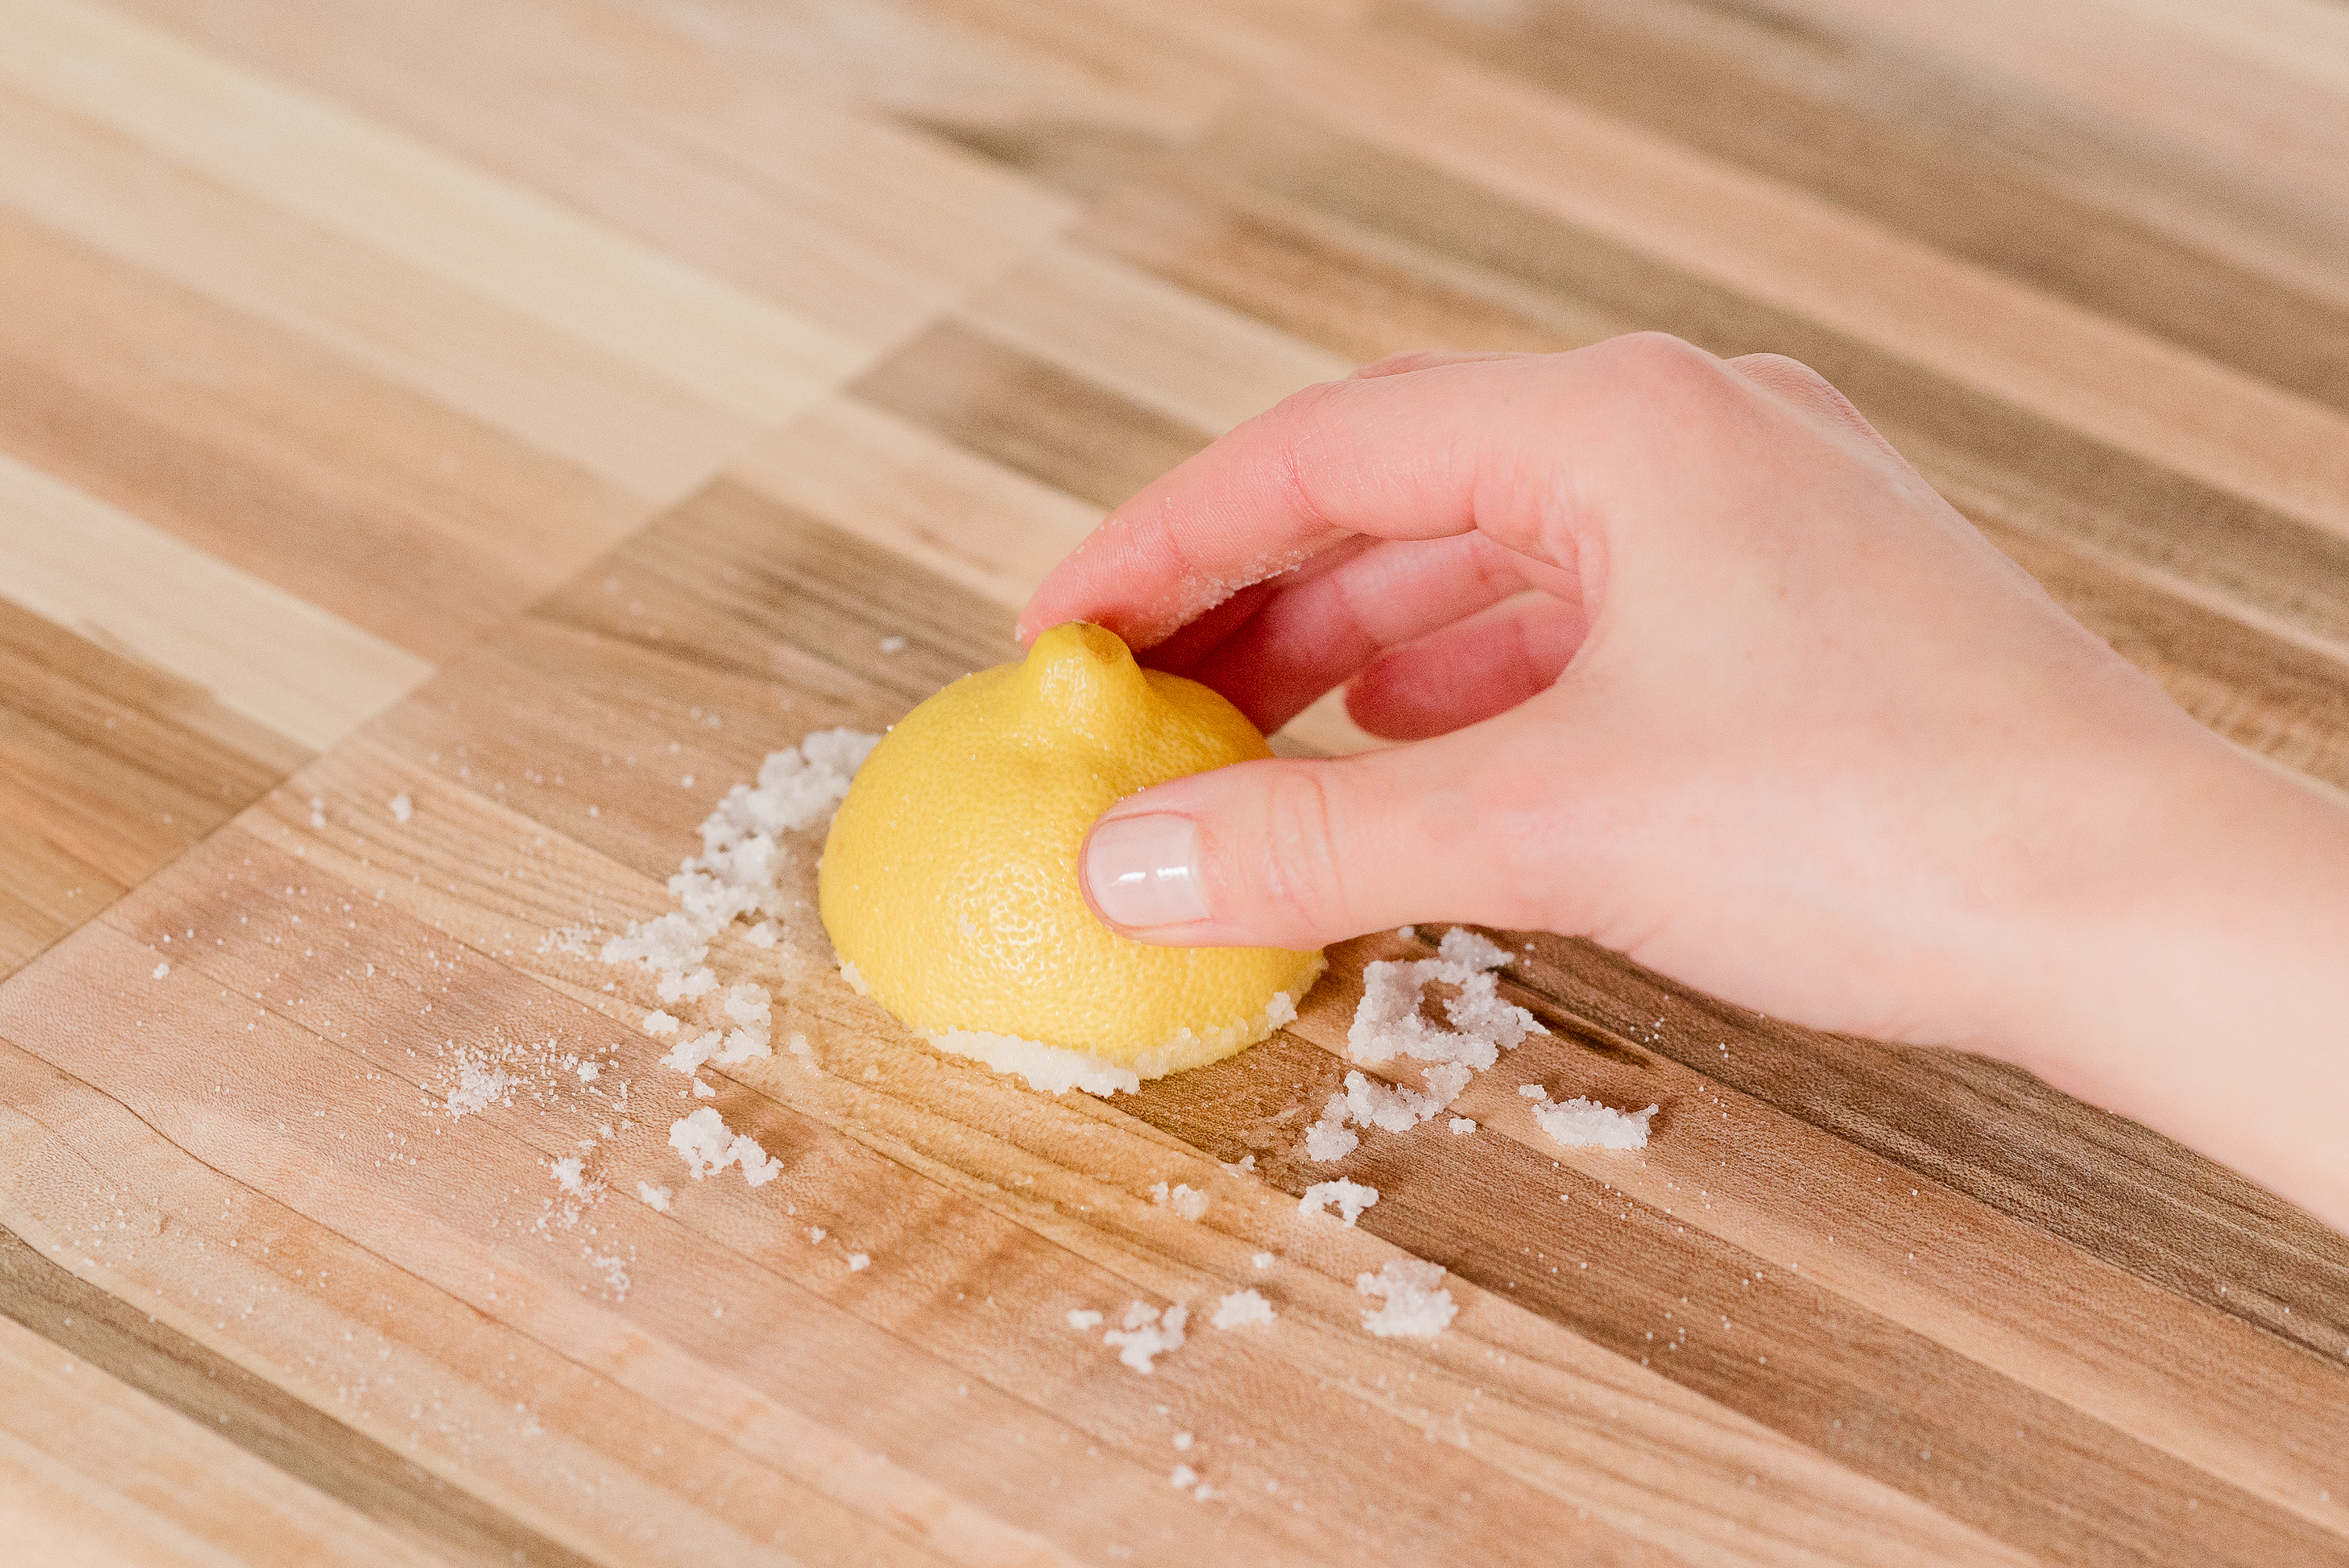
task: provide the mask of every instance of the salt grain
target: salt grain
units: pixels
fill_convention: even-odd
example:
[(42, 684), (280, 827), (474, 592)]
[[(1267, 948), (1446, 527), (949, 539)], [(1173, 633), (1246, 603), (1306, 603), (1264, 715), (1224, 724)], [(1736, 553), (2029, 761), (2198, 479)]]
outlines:
[(1309, 1214), (1325, 1212), (1330, 1204), (1335, 1203), (1345, 1224), (1353, 1227), (1360, 1213), (1379, 1201), (1379, 1193), (1375, 1188), (1341, 1179), (1315, 1184), (1307, 1188), (1299, 1202), (1300, 1212)]
[(1065, 1320), (1071, 1329), (1084, 1331), (1099, 1326), (1102, 1320), (1102, 1315), (1099, 1310), (1082, 1309), (1073, 1309), (1065, 1314)]
[(1180, 1347), (1184, 1343), (1187, 1309), (1179, 1304), (1165, 1308), (1163, 1312), (1136, 1301), (1125, 1312), (1123, 1328), (1105, 1332), (1102, 1342), (1120, 1348), (1120, 1362), (1136, 1371), (1145, 1374), (1153, 1373), (1154, 1357)]
[(872, 1261), (868, 1254), (861, 1253), (850, 1254), (846, 1264), (851, 1272), (859, 1272), (870, 1266)]
[(1440, 1288), (1445, 1271), (1439, 1265), (1418, 1259), (1392, 1258), (1376, 1274), (1364, 1273), (1357, 1276), (1357, 1289), (1361, 1294), (1382, 1299), (1383, 1305), (1364, 1315), (1363, 1326), (1375, 1336), (1433, 1337), (1444, 1330), (1456, 1315), (1457, 1307), (1447, 1290)]
[(1203, 1217), (1210, 1203), (1206, 1194), (1185, 1184), (1176, 1184), (1170, 1190), (1166, 1182), (1161, 1181), (1152, 1187), (1150, 1193), (1154, 1204), (1171, 1208), (1183, 1220), (1196, 1222)]
[(1549, 1137), (1565, 1146), (1634, 1150), (1647, 1147), (1650, 1119), (1660, 1109), (1655, 1103), (1638, 1112), (1621, 1112), (1589, 1099), (1578, 1097), (1562, 1103), (1539, 1103), (1532, 1108), (1537, 1121)]
[(403, 791), (393, 796), (388, 802), (389, 810), (397, 822), (403, 825), (409, 822), (412, 814), (412, 803), (408, 794)]
[(1220, 1330), (1227, 1330), (1273, 1322), (1276, 1315), (1270, 1304), (1253, 1287), (1222, 1296), (1210, 1320), (1212, 1326)]
[(767, 1154), (750, 1135), (731, 1133), (716, 1109), (705, 1107), (673, 1123), (668, 1141), (685, 1160), (695, 1181), (731, 1164), (740, 1165), (748, 1184), (756, 1188), (781, 1174), (781, 1161)]
[(1452, 1132), (1456, 1135), (1471, 1133), (1477, 1130), (1478, 1123), (1472, 1119), (1462, 1117), (1454, 1117), (1450, 1119), (1449, 1126)]
[(643, 1031), (648, 1035), (657, 1036), (675, 1035), (678, 1031), (679, 1020), (665, 1011), (657, 1009), (647, 1015), (642, 1022)]
[(150, 978), (158, 980), (167, 977), (171, 971), (171, 967), (168, 962), (159, 962), (151, 973)]
[(459, 1047), (455, 1056), (459, 1070), (459, 1086), (448, 1093), (444, 1101), (452, 1119), (486, 1109), (492, 1104), (512, 1105), (512, 1094), (516, 1086), (515, 1080), (502, 1068), (494, 1066), (486, 1053), (472, 1047)]
[(667, 1212), (671, 1209), (672, 1190), (664, 1185), (657, 1185), (640, 1180), (637, 1184), (637, 1195), (643, 1202), (658, 1212)]

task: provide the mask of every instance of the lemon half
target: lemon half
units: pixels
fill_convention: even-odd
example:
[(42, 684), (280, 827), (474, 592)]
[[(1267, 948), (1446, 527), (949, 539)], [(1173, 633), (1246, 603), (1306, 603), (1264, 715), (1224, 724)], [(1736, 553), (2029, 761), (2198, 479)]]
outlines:
[(1133, 792), (1178, 777), (1271, 754), (1260, 732), (1224, 697), (1199, 683), (1139, 667), (1121, 638), (1102, 627), (1071, 622), (1040, 634), (1025, 659), (966, 676), (931, 696), (889, 732), (863, 764), (830, 829), (819, 872), (820, 914), (851, 982), (942, 1048), (978, 1058), (1054, 1093), (1074, 1087), (1102, 1094), (1237, 1053), (1287, 1021), (1326, 964), (1319, 950), (1173, 947), (1133, 942), (1102, 924), (1080, 891), (1078, 857), (1088, 829), (1102, 810)]

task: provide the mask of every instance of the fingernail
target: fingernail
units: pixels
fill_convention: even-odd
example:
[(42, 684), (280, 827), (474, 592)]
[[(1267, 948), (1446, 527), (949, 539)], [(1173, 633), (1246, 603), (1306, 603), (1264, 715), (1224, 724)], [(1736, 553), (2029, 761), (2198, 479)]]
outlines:
[(1195, 862), (1197, 832), (1190, 818), (1168, 814), (1146, 814), (1108, 820), (1095, 828), (1086, 848), (1084, 874), (1088, 890), (1099, 913), (1114, 925), (1146, 928), (1192, 923), (1208, 915)]

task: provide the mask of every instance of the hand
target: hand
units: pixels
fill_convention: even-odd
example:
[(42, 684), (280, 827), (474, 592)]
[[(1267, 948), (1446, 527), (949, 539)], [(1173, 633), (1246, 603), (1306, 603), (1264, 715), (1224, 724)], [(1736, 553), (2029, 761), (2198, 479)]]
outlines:
[[(2314, 1092), (2349, 1111), (2349, 1052), (2329, 1049), (2349, 1012), (2349, 814), (2235, 755), (2075, 622), (1961, 517), (1820, 377), (1775, 356), (1724, 362), (1671, 338), (1641, 335), (1558, 356), (1408, 356), (1299, 394), (1237, 428), (1126, 503), (1044, 582), (1021, 618), (1023, 636), (1070, 618), (1109, 625), (1162, 667), (1216, 686), (1268, 732), (1340, 682), (1363, 727), (1412, 744), (1350, 758), (1249, 763), (1148, 789), (1103, 814), (1085, 849), (1089, 892), (1104, 921), (1154, 943), (1309, 946), (1413, 920), (1452, 920), (1587, 936), (1721, 997), (1820, 1028), (1991, 1051), (2198, 1143), (2341, 1222), (2349, 1219), (2349, 1161), (2293, 1153), (2257, 1131), (2261, 1094)], [(2298, 1086), (2213, 1074), (2203, 1027), (2308, 1043)]]

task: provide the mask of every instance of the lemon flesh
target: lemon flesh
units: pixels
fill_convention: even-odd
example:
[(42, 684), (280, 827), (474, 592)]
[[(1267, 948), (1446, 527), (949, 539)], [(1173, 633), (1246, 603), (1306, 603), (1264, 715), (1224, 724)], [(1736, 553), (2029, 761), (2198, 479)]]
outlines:
[(1121, 638), (1099, 626), (1071, 622), (1040, 634), (1025, 659), (966, 676), (930, 696), (893, 728), (864, 762), (833, 822), (820, 867), (821, 917), (851, 981), (936, 1044), (1020, 1074), (1038, 1088), (1106, 1091), (1236, 1054), (1286, 1021), (1325, 965), (1319, 951), (1157, 946), (1131, 940), (1102, 924), (1081, 892), (1078, 857), (1088, 829), (1104, 809), (1134, 791), (1191, 773), (1271, 755), (1260, 732), (1222, 696), (1199, 683), (1139, 667)]

